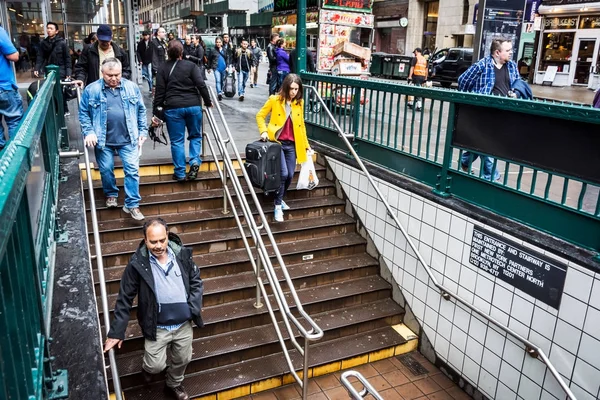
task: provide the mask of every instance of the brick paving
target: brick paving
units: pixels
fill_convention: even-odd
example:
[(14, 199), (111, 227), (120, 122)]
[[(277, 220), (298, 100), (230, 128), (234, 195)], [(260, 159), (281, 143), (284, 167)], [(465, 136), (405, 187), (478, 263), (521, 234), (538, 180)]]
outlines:
[[(414, 375), (398, 358), (394, 357), (348, 369), (361, 373), (385, 400), (467, 400), (472, 398), (468, 395), (418, 352), (413, 352), (409, 354), (422, 365), (429, 372), (421, 375)], [(308, 400), (345, 400), (351, 398), (340, 380), (343, 370), (309, 380)], [(243, 400), (296, 400), (301, 399), (301, 390), (297, 384), (293, 384), (241, 398)], [(349, 379), (358, 390), (362, 390), (362, 385), (353, 378)], [(374, 399), (369, 394), (365, 399)]]

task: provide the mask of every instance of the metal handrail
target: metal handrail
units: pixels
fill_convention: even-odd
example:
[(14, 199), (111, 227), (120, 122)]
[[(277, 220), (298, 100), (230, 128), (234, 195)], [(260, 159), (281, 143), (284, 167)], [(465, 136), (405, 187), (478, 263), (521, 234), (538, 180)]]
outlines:
[[(93, 184), (88, 150), (83, 142), (83, 152), (61, 152), (61, 157), (84, 156), (86, 174), (90, 204), (90, 210), (95, 249), (95, 257), (97, 266), (98, 278), (98, 282), (100, 286), (101, 298), (105, 331), (107, 335), (110, 329), (110, 316), (108, 304), (102, 253), (95, 202)], [(111, 372), (113, 380), (113, 385), (115, 396), (117, 400), (123, 400), (120, 379), (116, 362), (114, 347), (108, 353)], [(81, 88), (77, 86), (77, 93), (78, 105), (80, 104), (81, 92)], [(61, 82), (62, 85), (77, 85), (76, 82)]]
[(428, 265), (394, 212), (374, 181), (364, 164), (354, 149), (347, 137), (353, 138), (354, 134), (346, 133), (342, 130), (337, 121), (320, 95), (316, 87), (304, 84), (304, 87), (312, 90), (318, 100), (332, 122), (340, 137), (375, 191), (387, 210), (387, 214), (393, 219), (397, 227), (402, 233), (413, 251), (424, 268), (429, 278), (439, 290), (442, 297), (448, 301), (452, 298), (454, 299), (521, 342), (527, 346), (525, 350), (530, 356), (541, 359), (570, 399), (576, 400), (575, 396), (541, 348), (478, 308), (459, 296), (438, 282)]
[[(356, 371), (352, 370), (344, 372), (341, 376), (341, 382), (345, 387), (354, 400), (363, 400), (368, 393), (376, 400), (384, 400), (378, 392), (368, 381), (362, 374)], [(363, 390), (359, 392), (354, 388), (348, 379), (349, 377), (353, 377), (357, 379), (363, 386)]]
[[(209, 107), (205, 113), (222, 157), (224, 167), (222, 171), (217, 158), (217, 154), (210, 139), (206, 141), (214, 157), (217, 170), (223, 182), (224, 194), (231, 208), (251, 263), (257, 277), (257, 298), (256, 307), (263, 306), (260, 302), (260, 293), (266, 300), (266, 304), (291, 373), (303, 390), (303, 400), (308, 396), (308, 358), (309, 342), (321, 339), (323, 335), (323, 331), (305, 311), (299, 299), (264, 213), (245, 168), (240, 169), (250, 191), (250, 195), (258, 213), (261, 221), (260, 225), (256, 222), (240, 181), (234, 167), (232, 158), (227, 150), (227, 145), (231, 143), (235, 159), (242, 166), (244, 161), (236, 147), (222, 110), (213, 90), (209, 88), (211, 97), (227, 134), (227, 139), (223, 138), (212, 111)], [(291, 342), (298, 351), (304, 358), (303, 375), (302, 380), (296, 373), (287, 348), (271, 306), (260, 275), (260, 269), (262, 265), (272, 288), (274, 298), (281, 314)], [(291, 311), (261, 234), (261, 229), (265, 232), (279, 265), (297, 311), (311, 328), (306, 329)], [(231, 177), (231, 182), (257, 251), (256, 261), (246, 237), (246, 233), (237, 213), (236, 207), (227, 183), (227, 174)], [(300, 346), (290, 325), (290, 320), (304, 339), (304, 347)], [(227, 203), (224, 203), (224, 213), (227, 213)]]

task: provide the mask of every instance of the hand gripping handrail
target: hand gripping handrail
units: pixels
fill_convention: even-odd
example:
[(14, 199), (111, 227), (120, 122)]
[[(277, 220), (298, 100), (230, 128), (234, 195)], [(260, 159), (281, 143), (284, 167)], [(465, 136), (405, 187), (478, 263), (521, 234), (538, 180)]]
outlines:
[[(368, 393), (376, 400), (384, 400), (381, 396), (377, 391), (368, 381), (362, 374), (353, 370), (344, 372), (341, 376), (341, 381), (354, 400), (363, 400)], [(363, 390), (359, 392), (356, 390), (348, 379), (349, 377), (353, 377), (357, 379), (363, 386)]]
[[(98, 278), (98, 282), (100, 287), (104, 324), (106, 334), (108, 334), (110, 327), (110, 316), (107, 297), (107, 292), (105, 280), (102, 251), (98, 225), (92, 177), (88, 150), (83, 142), (83, 153), (85, 162), (86, 174), (90, 204), (90, 212), (91, 216), (95, 250), (96, 254), (95, 257), (97, 266)], [(113, 380), (113, 385), (115, 396), (117, 400), (122, 400), (122, 392), (120, 380), (115, 357), (115, 352), (113, 347), (108, 353), (111, 372)], [(81, 153), (73, 152), (61, 153), (62, 157), (67, 156), (81, 155)], [(78, 85), (77, 94), (78, 104), (80, 104), (81, 90)], [(77, 82), (60, 82), (64, 85), (70, 85), (77, 84)]]
[[(323, 331), (305, 311), (302, 306), (261, 206), (245, 169), (241, 167), (241, 172), (249, 189), (249, 193), (259, 215), (260, 225), (256, 222), (240, 181), (234, 167), (232, 158), (227, 150), (227, 144), (231, 144), (236, 160), (240, 166), (244, 165), (242, 158), (236, 147), (222, 110), (213, 90), (209, 88), (210, 94), (227, 135), (226, 140), (222, 136), (213, 112), (209, 107), (205, 112), (223, 161), (224, 170), (219, 165), (216, 152), (210, 139), (206, 141), (214, 157), (219, 175), (223, 181), (225, 196), (230, 204), (252, 266), (257, 276), (257, 286), (266, 300), (267, 306), (291, 373), (303, 389), (303, 398), (307, 397), (308, 361), (308, 346), (309, 342), (318, 340), (323, 337)], [(273, 297), (277, 303), (291, 342), (300, 354), (304, 355), (304, 371), (302, 379), (297, 375), (267, 296), (260, 274), (260, 265), (263, 266), (273, 292)], [(308, 329), (293, 315), (272, 263), (270, 256), (261, 234), (261, 229), (265, 232), (279, 265), (297, 311), (308, 325)], [(231, 176), (231, 182), (247, 225), (257, 250), (256, 261), (246, 237), (247, 234), (239, 218), (231, 193), (227, 184), (227, 175)], [(291, 321), (304, 339), (304, 349), (299, 345), (289, 323)], [(260, 306), (260, 296), (257, 292), (257, 307)]]
[(391, 208), (389, 204), (375, 183), (363, 162), (348, 139), (349, 134), (344, 133), (329, 108), (320, 95), (316, 87), (305, 84), (304, 87), (313, 91), (315, 96), (321, 104), (321, 109), (325, 111), (332, 122), (339, 136), (355, 160), (382, 202), (387, 210), (387, 214), (393, 219), (397, 227), (402, 233), (421, 264), (424, 268), (429, 278), (439, 290), (442, 297), (446, 300), (454, 299), (518, 340), (526, 346), (525, 350), (531, 357), (540, 358), (550, 371), (561, 387), (571, 400), (576, 400), (575, 396), (560, 375), (554, 366), (541, 348), (527, 339), (459, 296), (438, 282), (432, 272), (431, 267), (427, 264), (410, 237)]

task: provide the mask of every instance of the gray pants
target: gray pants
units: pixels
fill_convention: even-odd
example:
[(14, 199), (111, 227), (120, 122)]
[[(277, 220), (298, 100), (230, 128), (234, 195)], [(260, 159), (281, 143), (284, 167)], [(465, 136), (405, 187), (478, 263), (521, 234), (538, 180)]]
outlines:
[(178, 329), (170, 332), (163, 329), (157, 329), (157, 336), (156, 341), (145, 340), (144, 348), (143, 367), (146, 372), (153, 374), (157, 374), (163, 371), (167, 366), (167, 350), (170, 349), (171, 357), (171, 361), (166, 372), (167, 379), (166, 384), (169, 387), (174, 388), (180, 385), (184, 378), (185, 370), (191, 359), (193, 334), (192, 324), (189, 320)]

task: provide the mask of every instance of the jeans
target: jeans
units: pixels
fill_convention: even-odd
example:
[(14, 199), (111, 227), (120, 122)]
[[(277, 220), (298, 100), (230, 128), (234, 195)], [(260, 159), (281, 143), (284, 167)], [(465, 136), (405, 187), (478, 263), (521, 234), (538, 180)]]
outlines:
[(278, 82), (277, 91), (279, 91), (285, 78), (289, 73), (290, 72), (284, 71), (278, 71), (277, 74), (278, 78)]
[(281, 141), (281, 186), (275, 197), (274, 203), (276, 206), (281, 204), (281, 202), (286, 192), (290, 185), (294, 175), (296, 167), (296, 159), (295, 142), (291, 141)]
[(246, 85), (249, 75), (249, 71), (240, 70), (238, 77), (238, 95), (241, 96), (245, 95), (245, 91)]
[(225, 71), (214, 70), (214, 74), (216, 86), (217, 94), (222, 94), (223, 92), (223, 80), (224, 76), (227, 72)]
[[(166, 368), (166, 385), (171, 388), (179, 387), (183, 381), (186, 367), (191, 360), (192, 354), (192, 350), (193, 330), (191, 322), (188, 321), (179, 328), (173, 331), (157, 328), (156, 337), (156, 341), (146, 339), (144, 345), (143, 369), (150, 374), (157, 374), (161, 372)], [(167, 352), (168, 350), (171, 356), (169, 365), (167, 369)]]
[[(494, 168), (494, 160), (493, 158), (481, 155), (482, 162), (483, 168), (483, 179), (492, 181), (492, 171)], [(480, 155), (476, 153), (466, 151), (462, 154), (460, 162), (463, 169), (468, 169), (470, 164), (476, 160)], [(495, 181), (500, 179), (500, 173), (495, 169), (493, 175), (493, 180)]]
[[(8, 129), (8, 134), (11, 139), (16, 135), (18, 126), (21, 121), (23, 114), (23, 105), (21, 96), (16, 89), (6, 90), (0, 90), (0, 115), (4, 116), (5, 121)], [(0, 143), (0, 149), (2, 149), (6, 144), (4, 128), (0, 121), (1, 128)]]
[(277, 71), (275, 68), (271, 68), (270, 73), (271, 71), (271, 77), (269, 81), (269, 95), (273, 95), (277, 93), (279, 86), (279, 80)]
[(200, 157), (202, 146), (202, 134), (201, 130), (202, 124), (202, 111), (200, 106), (194, 106), (181, 108), (165, 110), (165, 119), (171, 143), (171, 151), (174, 167), (174, 175), (179, 178), (184, 178), (186, 171), (185, 140), (185, 133), (186, 127), (188, 132), (189, 150), (189, 165), (200, 165), (202, 161)]
[(148, 82), (149, 90), (150, 91), (152, 91), (152, 73), (150, 68), (148, 67), (151, 65), (147, 64), (142, 64), (142, 75), (144, 79)]
[(138, 145), (128, 144), (121, 146), (105, 146), (100, 149), (97, 145), (94, 149), (97, 163), (100, 171), (103, 190), (106, 197), (118, 197), (119, 190), (116, 184), (116, 180), (114, 174), (114, 151), (117, 151), (122, 161), (125, 177), (124, 181), (125, 199), (125, 206), (130, 209), (138, 207), (141, 199), (139, 192), (139, 152)]

